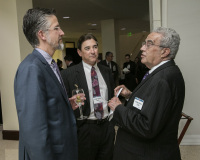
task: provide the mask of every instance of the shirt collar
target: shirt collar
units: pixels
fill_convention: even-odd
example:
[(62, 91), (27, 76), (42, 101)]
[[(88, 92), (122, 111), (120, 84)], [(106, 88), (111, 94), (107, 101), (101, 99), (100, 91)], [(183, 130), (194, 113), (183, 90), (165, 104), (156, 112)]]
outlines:
[(52, 59), (52, 57), (46, 52), (39, 48), (35, 48), (37, 51), (41, 53), (41, 54), (45, 59), (48, 63), (50, 65), (51, 65)]
[(96, 62), (94, 66), (93, 66), (92, 66), (88, 64), (83, 61), (82, 60), (83, 66), (83, 67), (89, 69), (90, 71), (92, 67), (94, 67), (96, 71), (97, 68), (98, 70), (97, 64)]
[(159, 64), (153, 67), (149, 70), (149, 74), (150, 74), (156, 69), (160, 66), (168, 62), (169, 61), (171, 60), (165, 60), (167, 61), (163, 61), (159, 63)]
[(110, 64), (110, 62), (106, 60), (106, 63), (109, 64)]

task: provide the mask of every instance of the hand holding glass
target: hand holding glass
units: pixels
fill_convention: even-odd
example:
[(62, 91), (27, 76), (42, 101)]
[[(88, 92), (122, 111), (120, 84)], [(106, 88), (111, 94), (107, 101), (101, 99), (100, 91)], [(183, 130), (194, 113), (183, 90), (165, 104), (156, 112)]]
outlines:
[(79, 95), (77, 94), (83, 93), (84, 95), (84, 93), (83, 89), (78, 88), (73, 90), (72, 91), (72, 96), (76, 95), (75, 103), (79, 106), (80, 113), (80, 117), (76, 119), (78, 120), (82, 120), (88, 118), (85, 116), (83, 116), (82, 107), (82, 102), (85, 100)]

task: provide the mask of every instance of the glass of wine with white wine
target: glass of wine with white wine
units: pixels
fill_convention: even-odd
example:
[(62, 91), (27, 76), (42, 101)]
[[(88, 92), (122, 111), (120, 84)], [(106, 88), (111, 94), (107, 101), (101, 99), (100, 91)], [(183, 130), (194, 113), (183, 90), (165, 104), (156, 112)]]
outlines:
[(76, 119), (78, 120), (82, 120), (87, 118), (87, 116), (83, 116), (82, 107), (82, 102), (85, 100), (78, 94), (83, 94), (81, 93), (85, 94), (84, 93), (83, 89), (79, 88), (75, 88), (77, 89), (72, 90), (72, 96), (76, 95), (75, 103), (79, 106), (80, 113), (80, 117)]

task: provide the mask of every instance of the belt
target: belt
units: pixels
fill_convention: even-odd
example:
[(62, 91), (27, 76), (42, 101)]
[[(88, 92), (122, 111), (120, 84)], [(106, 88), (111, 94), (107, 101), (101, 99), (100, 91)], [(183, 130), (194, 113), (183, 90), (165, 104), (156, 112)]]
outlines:
[(99, 125), (104, 123), (107, 122), (108, 122), (109, 118), (110, 117), (107, 117), (103, 119), (94, 120), (88, 119), (87, 118), (86, 123), (91, 124), (95, 124)]

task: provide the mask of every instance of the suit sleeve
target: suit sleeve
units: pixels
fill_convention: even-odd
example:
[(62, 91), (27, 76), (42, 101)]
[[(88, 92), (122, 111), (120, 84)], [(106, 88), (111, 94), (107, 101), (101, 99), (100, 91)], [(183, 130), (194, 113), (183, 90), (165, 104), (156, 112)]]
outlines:
[(45, 80), (41, 70), (38, 66), (34, 65), (30, 65), (27, 67), (25, 67), (17, 72), (15, 79), (15, 96), (18, 115), (19, 123), (20, 134), (20, 138), (25, 147), (26, 152), (28, 152), (30, 159), (45, 160), (54, 160), (50, 139), (48, 137), (48, 128), (47, 101), (45, 85)]
[(70, 91), (70, 85), (68, 81), (70, 73), (69, 75), (68, 73), (69, 69), (66, 69), (62, 71), (61, 74), (65, 87), (68, 95), (70, 98), (72, 95), (72, 93)]
[(131, 97), (126, 107), (122, 105), (117, 106), (114, 112), (114, 117), (113, 115), (114, 120), (118, 123), (121, 128), (137, 136), (149, 139), (154, 138), (167, 123), (167, 119), (170, 118), (170, 114), (169, 114), (172, 108), (172, 92), (169, 87), (168, 83), (164, 80), (161, 80), (161, 81), (150, 87), (143, 92), (143, 96), (146, 98), (143, 98), (144, 101), (142, 109), (140, 110), (134, 107), (133, 106), (134, 98), (138, 96)]

